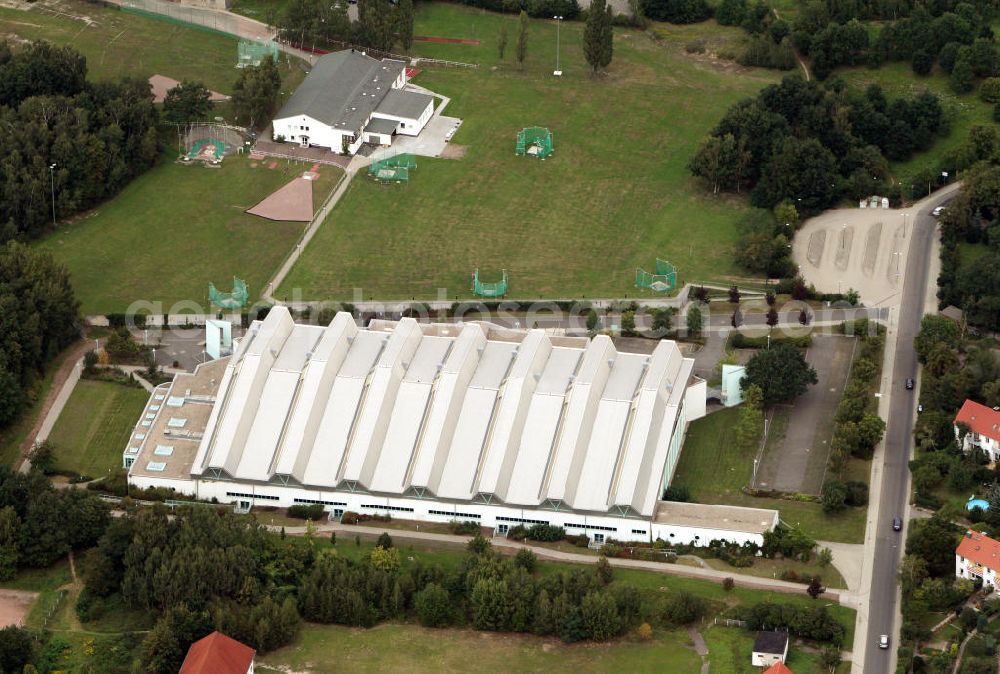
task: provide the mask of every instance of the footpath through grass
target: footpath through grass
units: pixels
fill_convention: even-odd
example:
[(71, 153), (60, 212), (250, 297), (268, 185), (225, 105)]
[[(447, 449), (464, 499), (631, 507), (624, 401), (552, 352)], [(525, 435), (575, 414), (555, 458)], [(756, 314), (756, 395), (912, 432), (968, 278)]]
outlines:
[[(246, 156), (227, 156), (220, 169), (174, 163), (168, 151), (161, 163), (132, 182), (115, 199), (69, 223), (36, 244), (67, 265), (84, 315), (124, 311), (135, 301), (160, 303), (161, 308), (151, 313), (208, 312), (207, 285), (211, 281), (221, 288), (231, 287), (233, 275), (247, 280), (253, 299), (260, 296), (267, 281), (300, 237), (307, 223), (277, 222), (246, 214), (245, 210), (309, 168), (308, 164), (278, 161), (275, 169), (268, 168), (272, 162), (253, 162)], [(340, 168), (320, 167), (320, 179), (314, 183), (314, 204), (317, 208), (341, 174)]]
[[(364, 298), (433, 298), (442, 287), (448, 297), (470, 297), (470, 276), (477, 266), (488, 281), (508, 269), (511, 298), (633, 296), (635, 267), (651, 268), (658, 255), (679, 267), (680, 282), (738, 274), (732, 255), (737, 220), (746, 205), (742, 199), (711, 196), (686, 168), (700, 141), (733, 102), (752, 95), (781, 76), (778, 72), (739, 68), (685, 52), (682, 45), (701, 32), (739, 31), (710, 24), (699, 27), (671, 27), (661, 41), (638, 31), (615, 29), (615, 59), (607, 75), (592, 77), (581, 54), (582, 23), (564, 22), (561, 32), (561, 78), (553, 77), (556, 23), (532, 20), (525, 68), (514, 65), (512, 45), (503, 64), (498, 61), (495, 38), (503, 21), (515, 36), (515, 18), (442, 3), (421, 4), (416, 15), (416, 34), (481, 39), (480, 46), (415, 42), (414, 50), (423, 55), (482, 63), (479, 69), (424, 69), (413, 82), (453, 99), (444, 114), (465, 120), (452, 142), (469, 147), (466, 156), (459, 161), (421, 158), (407, 185), (381, 186), (360, 175), (317, 234), (276, 295), (283, 298), (299, 287), (307, 299), (351, 299), (353, 288), (361, 288)], [(522, 126), (548, 126), (554, 134), (555, 154), (545, 161), (515, 156), (515, 137)]]
[(743, 493), (742, 488), (747, 485), (752, 474), (756, 450), (741, 450), (735, 444), (735, 427), (739, 417), (740, 408), (729, 408), (711, 414), (691, 424), (672, 484), (687, 486), (694, 501), (702, 503), (735, 505), (779, 510), (782, 522), (799, 527), (809, 536), (821, 540), (849, 543), (863, 543), (864, 539), (866, 509), (862, 508), (850, 508), (836, 515), (825, 515), (820, 504), (815, 502), (756, 497)]
[(131, 387), (112, 382), (82, 379), (76, 386), (48, 439), (54, 445), (55, 469), (99, 478), (121, 465), (121, 455), (131, 432), (150, 396), (142, 387)]

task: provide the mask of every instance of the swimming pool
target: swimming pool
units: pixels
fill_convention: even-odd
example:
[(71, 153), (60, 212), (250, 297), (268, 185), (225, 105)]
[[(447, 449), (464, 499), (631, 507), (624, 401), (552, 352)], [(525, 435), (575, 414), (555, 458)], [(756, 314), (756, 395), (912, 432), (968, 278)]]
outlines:
[(966, 508), (970, 511), (976, 508), (980, 508), (985, 511), (989, 509), (989, 504), (987, 500), (979, 498), (971, 498), (966, 504)]

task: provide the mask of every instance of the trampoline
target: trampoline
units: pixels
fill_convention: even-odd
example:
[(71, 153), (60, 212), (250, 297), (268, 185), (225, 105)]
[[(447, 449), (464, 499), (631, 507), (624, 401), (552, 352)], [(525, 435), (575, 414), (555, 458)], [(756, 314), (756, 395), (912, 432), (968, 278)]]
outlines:
[(209, 138), (204, 138), (194, 142), (191, 149), (186, 156), (189, 159), (193, 159), (214, 162), (220, 161), (223, 157), (225, 152), (225, 143), (219, 139)]

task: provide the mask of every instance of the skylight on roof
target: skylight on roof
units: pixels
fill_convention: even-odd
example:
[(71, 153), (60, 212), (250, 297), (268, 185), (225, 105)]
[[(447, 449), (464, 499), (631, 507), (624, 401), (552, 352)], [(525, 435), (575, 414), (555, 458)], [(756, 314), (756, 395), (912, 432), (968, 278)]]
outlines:
[(153, 453), (158, 456), (171, 456), (174, 450), (173, 446), (161, 445), (157, 445)]
[(163, 472), (167, 465), (165, 462), (160, 462), (152, 461), (147, 463), (147, 470), (153, 472)]
[(171, 418), (168, 422), (168, 426), (172, 428), (182, 428), (186, 425), (187, 419), (185, 418)]
[(184, 398), (179, 396), (170, 396), (167, 400), (166, 404), (171, 407), (181, 407), (184, 403)]

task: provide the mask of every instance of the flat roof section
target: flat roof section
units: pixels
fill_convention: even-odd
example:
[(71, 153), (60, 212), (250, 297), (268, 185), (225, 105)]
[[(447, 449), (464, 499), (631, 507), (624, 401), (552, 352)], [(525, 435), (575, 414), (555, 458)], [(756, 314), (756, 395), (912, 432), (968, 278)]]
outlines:
[(554, 347), (547, 362), (536, 387), (536, 393), (551, 394), (564, 396), (581, 360), (584, 352), (578, 349), (571, 349), (563, 347)]
[[(146, 408), (157, 403), (156, 396), (161, 395), (184, 399), (182, 406), (161, 407), (156, 418), (149, 427), (138, 426), (130, 440), (129, 447), (136, 448), (136, 440), (141, 440), (136, 452), (129, 455), (136, 458), (130, 470), (131, 475), (141, 477), (164, 477), (180, 479), (189, 479), (199, 445), (213, 407), (211, 401), (215, 398), (229, 359), (225, 358), (199, 365), (194, 373), (177, 374), (166, 391), (156, 388)], [(188, 420), (183, 430), (168, 427), (169, 418), (178, 414)], [(174, 449), (169, 455), (157, 454), (156, 449), (161, 446), (168, 446)], [(149, 463), (166, 463), (162, 470), (148, 470)], [(192, 402), (189, 397), (201, 398), (205, 402)]]
[(277, 359), (271, 369), (276, 370), (301, 371), (304, 367), (325, 332), (325, 328), (319, 326), (303, 325), (297, 324), (287, 338), (280, 351)]
[(453, 339), (442, 337), (424, 336), (414, 354), (403, 378), (403, 382), (428, 383), (433, 382), (441, 368), (454, 341)]
[(634, 354), (620, 353), (616, 358), (602, 396), (606, 400), (632, 401), (645, 370), (648, 357)]
[(771, 530), (776, 521), (779, 511), (735, 506), (658, 501), (653, 519), (655, 524), (735, 531), (758, 534)]

